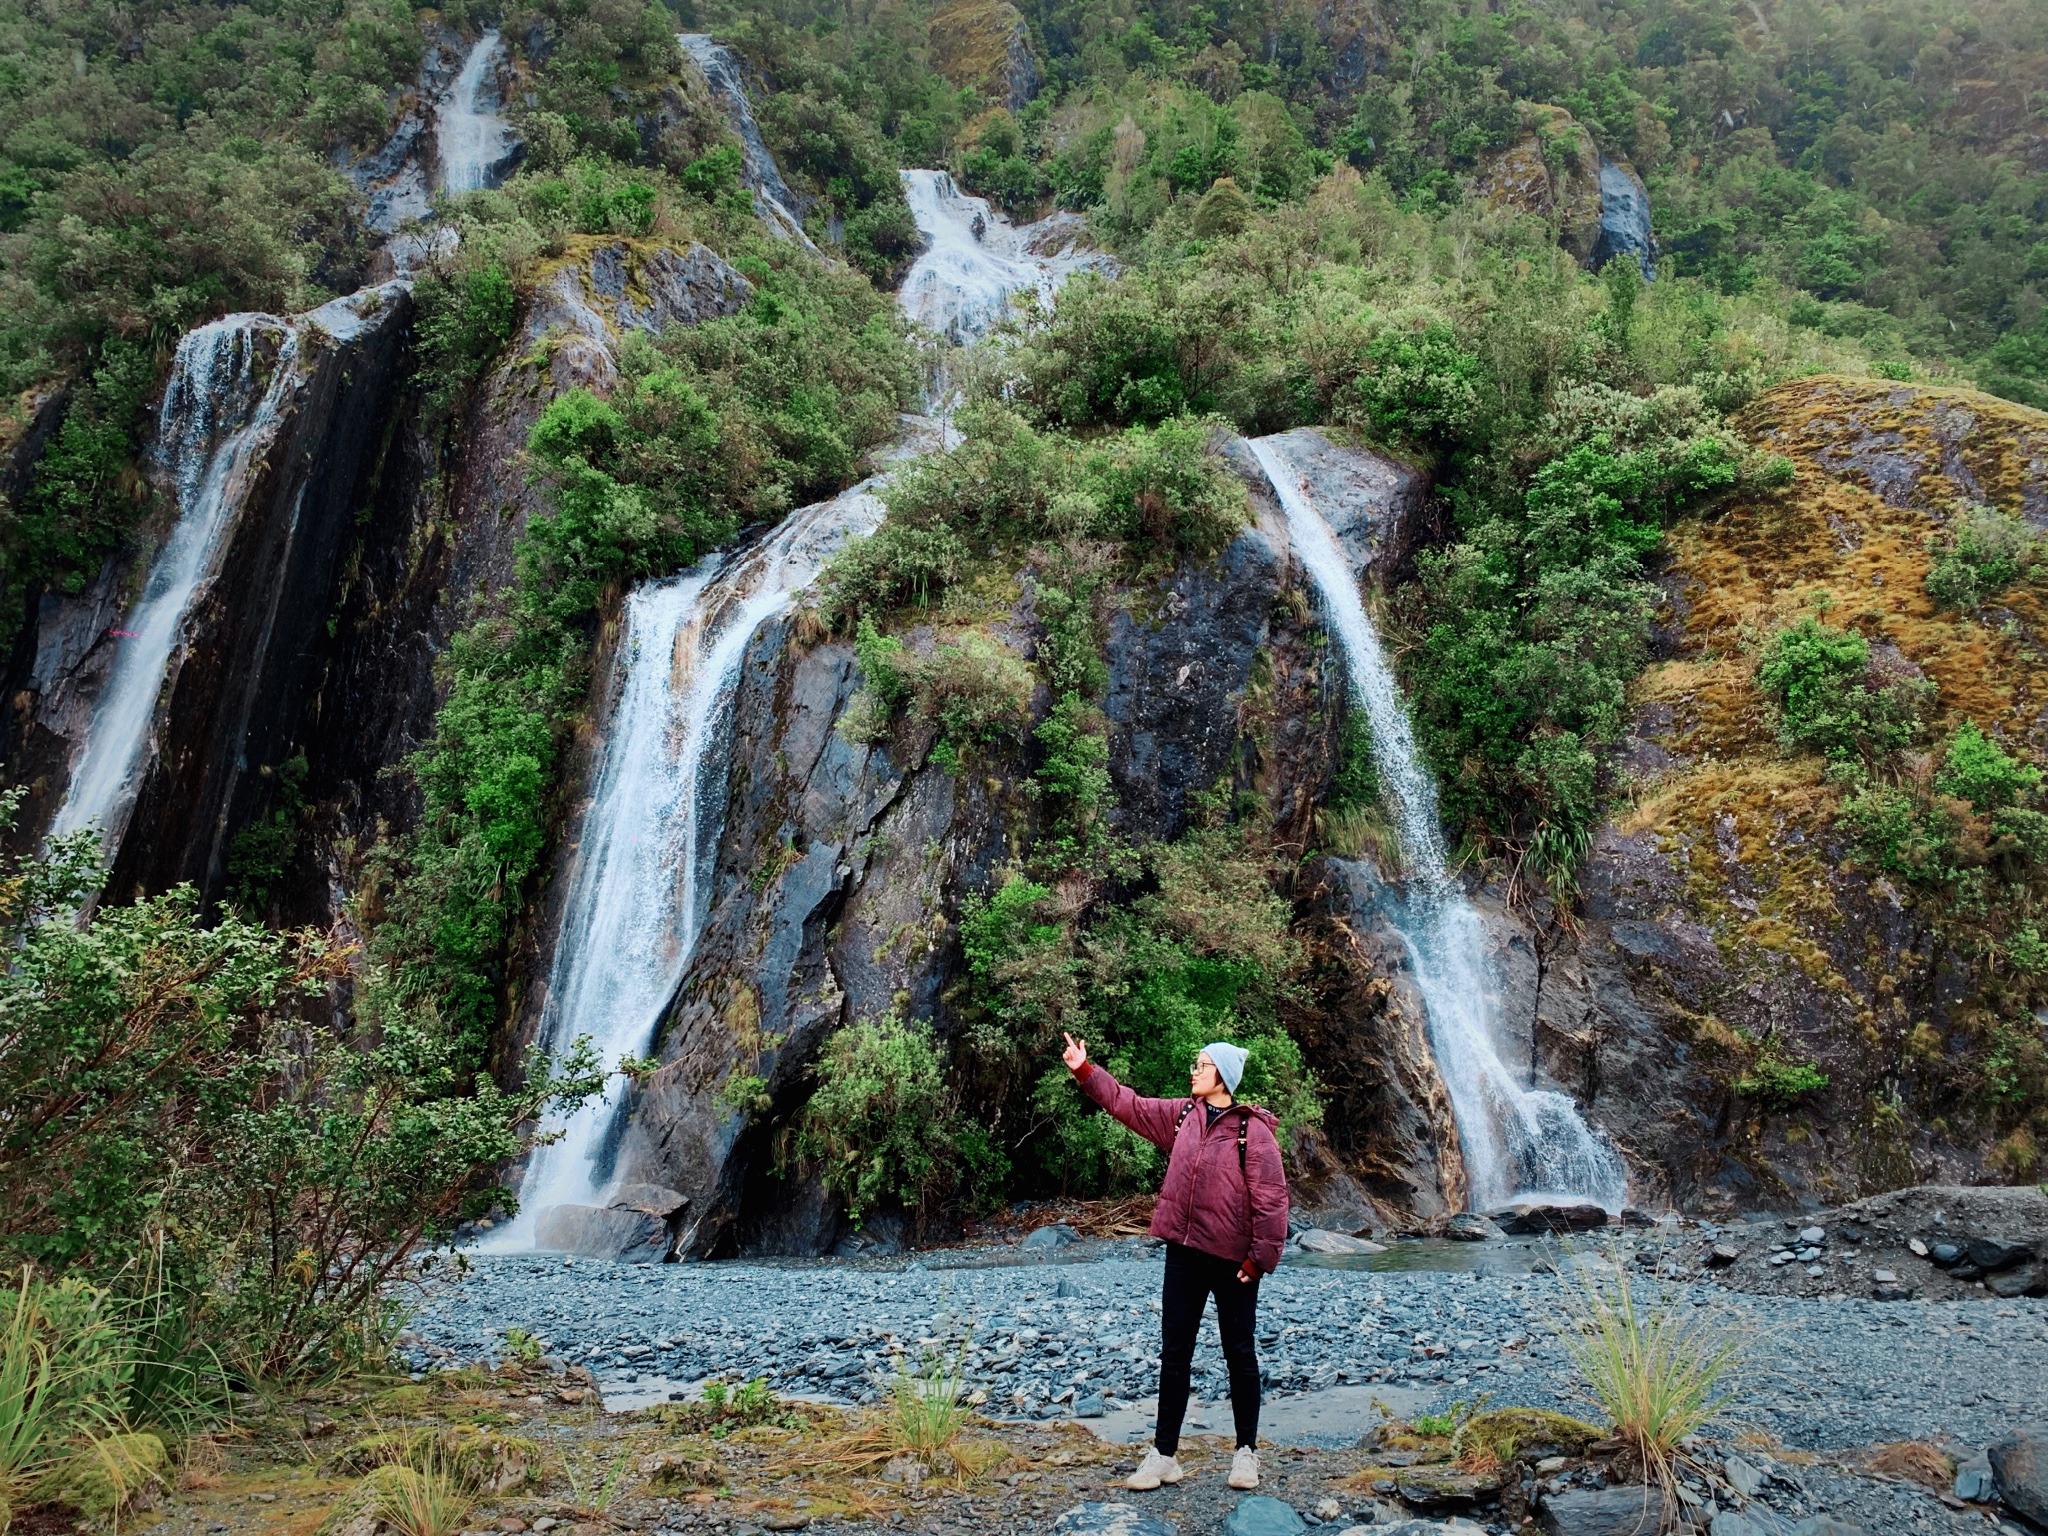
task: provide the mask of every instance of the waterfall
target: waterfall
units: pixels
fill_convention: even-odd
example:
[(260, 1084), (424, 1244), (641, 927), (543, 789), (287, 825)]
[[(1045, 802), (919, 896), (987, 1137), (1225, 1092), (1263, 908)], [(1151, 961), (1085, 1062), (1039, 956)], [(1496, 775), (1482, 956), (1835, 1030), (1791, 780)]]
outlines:
[(213, 569), (221, 539), (239, 502), (248, 467), (267, 440), (291, 380), (297, 337), (285, 322), (262, 314), (239, 314), (196, 328), (181, 339), (159, 414), (158, 452), (175, 490), (179, 519), (153, 563), (140, 598), (114, 637), (119, 647), (82, 744), (74, 753), (65, 796), (51, 827), (53, 837), (97, 825), (109, 859), (119, 844), (135, 797), (159, 698), (193, 598)]
[(1077, 247), (1073, 238), (1079, 228), (1071, 215), (1058, 214), (1037, 224), (1017, 226), (993, 210), (985, 199), (961, 194), (947, 171), (920, 169), (900, 171), (905, 198), (927, 246), (905, 279), (898, 297), (908, 317), (959, 346), (981, 339), (1007, 312), (1013, 295), (1029, 288), (1046, 300), (1075, 271), (1107, 266), (1104, 256)]
[[(545, 1048), (559, 1053), (587, 1034), (605, 1063), (651, 1050), (659, 1022), (686, 971), (711, 898), (706, 875), (722, 833), (732, 701), (745, 648), (763, 623), (789, 606), (839, 546), (876, 528), (884, 513), (873, 478), (825, 502), (798, 510), (759, 543), (728, 556), (713, 556), (682, 576), (638, 588), (627, 600), (616, 700), (604, 738), (556, 945), (540, 1037)], [(490, 1242), (493, 1248), (527, 1248), (540, 1210), (560, 1204), (599, 1204), (613, 1177), (610, 1164), (625, 1079), (614, 1076), (606, 1095), (547, 1127), (561, 1138), (534, 1151), (522, 1182), (519, 1215)]]
[(486, 30), (469, 53), (435, 121), (442, 191), (453, 194), (486, 189), (496, 184), (517, 141), (499, 109), (497, 69), (503, 51), (498, 30)]
[[(715, 555), (687, 574), (641, 588), (628, 599), (612, 714), (605, 733), (557, 938), (540, 1033), (543, 1047), (557, 1054), (588, 1035), (605, 1063), (646, 1053), (687, 969), (711, 900), (707, 880), (723, 829), (732, 697), (747, 644), (762, 624), (788, 606), (840, 546), (880, 525), (879, 475), (831, 499), (791, 513), (767, 538), (728, 557)], [(963, 343), (982, 335), (1020, 287), (1049, 294), (1070, 272), (1103, 260), (1092, 253), (1033, 254), (1031, 240), (978, 199), (961, 198), (943, 171), (904, 172), (906, 195), (930, 244), (900, 296), (911, 315)], [(530, 1247), (540, 1211), (556, 1206), (602, 1204), (616, 1180), (612, 1162), (624, 1122), (625, 1079), (615, 1076), (606, 1095), (547, 1127), (559, 1139), (534, 1149), (521, 1182), (518, 1215), (485, 1244), (504, 1251)], [(793, 201), (758, 138), (732, 53), (701, 34), (681, 38), (723, 98), (748, 148), (750, 182), (786, 215)], [(1074, 220), (1044, 223), (1071, 247)]]
[(753, 193), (756, 211), (773, 234), (815, 248), (804, 230), (796, 196), (783, 180), (777, 164), (760, 133), (745, 87), (737, 57), (707, 34), (679, 33), (678, 43), (701, 70), (735, 134), (740, 138), (746, 182)]
[(1524, 1089), (1500, 1058), (1497, 1042), (1498, 987), (1489, 970), (1482, 919), (1448, 869), (1433, 778), (1416, 746), (1404, 703), (1363, 603), (1350, 561), (1275, 438), (1248, 443), (1283, 507), (1293, 549), (1319, 593), (1326, 622), (1344, 651), (1354, 702), (1367, 716), (1375, 760), (1408, 866), (1406, 890), (1389, 903), (1389, 917), (1406, 946), (1425, 1008), (1431, 1046), (1454, 1111), (1474, 1209), (1492, 1209), (1520, 1196), (1561, 1195), (1590, 1199), (1615, 1212), (1626, 1197), (1626, 1175), (1617, 1153), (1586, 1125), (1571, 1098), (1558, 1092)]

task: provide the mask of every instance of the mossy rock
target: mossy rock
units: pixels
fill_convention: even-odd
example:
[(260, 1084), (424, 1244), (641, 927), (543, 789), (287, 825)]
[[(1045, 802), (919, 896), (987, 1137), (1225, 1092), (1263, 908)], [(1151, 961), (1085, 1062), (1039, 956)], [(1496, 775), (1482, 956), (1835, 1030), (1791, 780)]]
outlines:
[(1464, 1507), (1495, 1496), (1504, 1485), (1504, 1473), (1498, 1469), (1484, 1472), (1465, 1471), (1448, 1464), (1369, 1468), (1346, 1479), (1347, 1486), (1369, 1486), (1379, 1491), (1389, 1486), (1405, 1503), (1428, 1510)]
[(112, 1519), (152, 1506), (162, 1486), (169, 1458), (161, 1438), (146, 1432), (109, 1435), (78, 1450), (37, 1481), (29, 1491), (30, 1502), (67, 1504), (93, 1520)]
[(1577, 1456), (1605, 1433), (1600, 1428), (1568, 1415), (1540, 1408), (1513, 1407), (1476, 1414), (1461, 1426), (1453, 1441), (1453, 1451), (1460, 1459), (1483, 1451), (1504, 1464), (1526, 1459), (1556, 1455)]
[(486, 1494), (503, 1494), (536, 1480), (543, 1455), (536, 1441), (473, 1426), (450, 1426), (385, 1430), (357, 1440), (336, 1455), (330, 1464), (336, 1472), (359, 1476), (392, 1465), (418, 1468), (430, 1462)]

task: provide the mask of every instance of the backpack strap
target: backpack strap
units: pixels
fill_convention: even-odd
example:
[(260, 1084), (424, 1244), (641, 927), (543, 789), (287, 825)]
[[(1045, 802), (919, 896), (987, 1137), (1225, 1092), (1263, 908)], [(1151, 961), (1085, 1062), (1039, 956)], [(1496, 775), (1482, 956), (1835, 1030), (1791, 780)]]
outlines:
[(1174, 1125), (1174, 1132), (1176, 1139), (1185, 1121), (1194, 1110), (1196, 1101), (1191, 1097), (1181, 1108)]

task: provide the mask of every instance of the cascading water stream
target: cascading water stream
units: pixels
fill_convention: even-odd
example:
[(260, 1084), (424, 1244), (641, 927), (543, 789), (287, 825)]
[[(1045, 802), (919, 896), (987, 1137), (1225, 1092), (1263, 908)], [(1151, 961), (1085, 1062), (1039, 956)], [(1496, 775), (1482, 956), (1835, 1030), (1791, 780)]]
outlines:
[(1585, 1123), (1572, 1100), (1561, 1093), (1523, 1088), (1500, 1058), (1496, 1035), (1499, 989), (1489, 970), (1482, 920), (1448, 870), (1432, 776), (1416, 747), (1403, 700), (1366, 611), (1350, 561), (1277, 439), (1248, 443), (1285, 512), (1292, 547), (1320, 595), (1326, 622), (1344, 650), (1354, 702), (1366, 712), (1376, 764), (1407, 862), (1406, 889), (1390, 901), (1388, 915), (1407, 947), (1427, 1016), (1430, 1043), (1452, 1103), (1474, 1209), (1493, 1209), (1519, 1196), (1565, 1195), (1592, 1200), (1614, 1212), (1623, 1204), (1627, 1180), (1620, 1159)]
[(796, 197), (781, 176), (779, 168), (759, 130), (745, 87), (737, 55), (707, 34), (678, 33), (678, 43), (700, 69), (725, 114), (730, 127), (740, 139), (746, 182), (754, 196), (756, 211), (772, 233), (815, 249), (803, 226)]
[(516, 142), (512, 129), (499, 110), (497, 69), (503, 49), (498, 30), (486, 30), (472, 48), (435, 119), (442, 191), (453, 194), (486, 189), (494, 185)]
[[(117, 848), (134, 801), (159, 698), (194, 595), (211, 572), (256, 448), (267, 440), (291, 374), (297, 334), (281, 320), (262, 314), (239, 314), (196, 328), (181, 339), (159, 413), (159, 451), (175, 489), (180, 517), (151, 567), (141, 598), (114, 636), (119, 647), (82, 745), (73, 758), (64, 801), (51, 824), (52, 837), (97, 825), (107, 857)], [(265, 336), (278, 338), (275, 353), (261, 346)]]
[[(687, 968), (709, 907), (708, 872), (722, 833), (732, 697), (747, 644), (762, 624), (788, 606), (840, 545), (880, 525), (879, 475), (832, 499), (796, 511), (760, 543), (634, 593), (628, 600), (617, 697), (600, 756), (558, 937), (540, 1034), (544, 1048), (559, 1053), (587, 1035), (604, 1063), (645, 1054)], [(1101, 259), (1087, 253), (1032, 256), (1020, 231), (995, 216), (981, 199), (961, 198), (944, 172), (904, 172), (906, 193), (928, 246), (904, 284), (901, 301), (912, 316), (962, 343), (982, 336), (1022, 287), (1049, 295), (1070, 272)], [(485, 1241), (494, 1250), (530, 1247), (540, 1215), (554, 1206), (601, 1204), (616, 1181), (612, 1161), (622, 1124), (623, 1078), (614, 1078), (606, 1095), (547, 1128), (559, 1137), (534, 1150), (522, 1181), (519, 1214)], [(720, 92), (749, 146), (750, 181), (772, 206), (763, 216), (788, 215), (789, 196), (762, 145), (767, 177), (755, 168), (753, 120), (732, 54), (704, 35), (681, 38)]]
[[(1047, 300), (1073, 272), (1104, 263), (1099, 253), (1069, 248), (1049, 254), (1035, 249), (1045, 225), (1015, 226), (995, 212), (985, 199), (962, 194), (946, 171), (913, 168), (899, 173), (907, 204), (928, 244), (901, 285), (899, 300), (908, 317), (960, 347), (981, 339), (1007, 313), (1014, 295), (1031, 289)], [(1070, 221), (1062, 219), (1058, 228), (1064, 234)]]
[[(699, 876), (711, 866), (722, 830), (732, 699), (745, 649), (760, 626), (791, 603), (839, 546), (879, 525), (884, 511), (872, 480), (792, 514), (766, 540), (729, 556), (712, 556), (689, 573), (637, 589), (627, 601), (619, 691), (602, 749), (556, 950), (542, 1029), (543, 1045), (559, 1053), (587, 1034), (604, 1062), (645, 1054), (694, 950), (711, 894)], [(625, 1081), (615, 1076), (606, 1094), (551, 1127), (561, 1138), (534, 1151), (522, 1184), (520, 1213), (489, 1245), (515, 1249), (529, 1246), (538, 1213), (557, 1204), (596, 1204), (611, 1181), (612, 1135)]]

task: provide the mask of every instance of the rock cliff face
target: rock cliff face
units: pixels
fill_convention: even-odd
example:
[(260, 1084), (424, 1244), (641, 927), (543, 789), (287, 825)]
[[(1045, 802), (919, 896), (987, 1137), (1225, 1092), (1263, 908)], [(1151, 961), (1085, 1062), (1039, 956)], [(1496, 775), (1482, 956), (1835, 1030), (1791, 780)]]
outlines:
[[(1649, 1195), (1656, 1185), (1690, 1209), (1818, 1196), (1845, 1199), (1917, 1182), (1971, 1182), (2000, 1176), (1995, 1119), (1954, 1091), (1948, 1066), (1991, 1021), (1977, 991), (1982, 965), (1938, 944), (1937, 902), (1855, 861), (1836, 819), (1846, 791), (1812, 757), (1788, 757), (1753, 676), (1758, 637), (1809, 612), (1852, 621), (1937, 686), (1937, 730), (1970, 719), (1991, 735), (2036, 746), (2048, 740), (2048, 672), (2036, 645), (2048, 613), (2029, 587), (2012, 589), (1986, 614), (1937, 609), (1926, 590), (1931, 536), (1967, 504), (1989, 504), (2048, 525), (2048, 416), (1971, 391), (1818, 377), (1767, 393), (1740, 422), (1752, 439), (1792, 456), (1798, 476), (1791, 490), (1673, 532), (1660, 662), (1641, 680), (1624, 766), (1633, 803), (1598, 833), (1586, 876), (1586, 921), (1577, 931), (1510, 920), (1532, 957), (1534, 1059), (1591, 1103), (1591, 1113), (1630, 1150)], [(1816, 1064), (1830, 1079), (1826, 1092), (1788, 1109), (1760, 1105), (1731, 1086), (1761, 1045)]]
[[(1000, 865), (1021, 848), (1036, 815), (1022, 764), (954, 774), (924, 759), (929, 741), (894, 750), (853, 745), (835, 727), (861, 680), (847, 644), (801, 644), (786, 621), (766, 625), (750, 646), (734, 710), (729, 796), (706, 928), (661, 1036), (661, 1069), (641, 1086), (618, 1163), (621, 1178), (669, 1187), (690, 1197), (683, 1251), (822, 1253), (840, 1237), (836, 1210), (811, 1181), (775, 1175), (771, 1136), (810, 1093), (809, 1067), (824, 1036), (843, 1023), (899, 1007), (950, 1035), (961, 1026), (948, 994), (963, 965), (953, 926), (963, 895), (988, 889)], [(1217, 559), (1114, 594), (1106, 616), (1111, 763), (1121, 833), (1134, 840), (1175, 836), (1186, 824), (1190, 794), (1227, 780), (1264, 798), (1282, 827), (1304, 836), (1334, 751), (1327, 691), (1340, 686), (1293, 568), (1276, 507), (1254, 486), (1257, 519)], [(1313, 437), (1312, 474), (1355, 491), (1342, 533), (1366, 563), (1389, 560), (1414, 537), (1423, 487), (1411, 470)], [(1419, 1138), (1381, 1134), (1382, 1114), (1403, 1091), (1370, 1074), (1341, 1084), (1347, 1129), (1333, 1159), (1396, 1168), (1429, 1187)], [(1037, 641), (1030, 572), (1022, 572), (1014, 608), (994, 629), (1026, 657)], [(735, 1073), (760, 1076), (767, 1106), (742, 1115), (718, 1097)], [(1332, 989), (1365, 987), (1370, 977), (1337, 964)], [(942, 637), (926, 629), (907, 638), (926, 649)], [(1382, 1184), (1389, 1198), (1407, 1193), (1399, 1176)], [(1383, 1010), (1374, 1008), (1358, 1027), (1371, 1032)]]
[[(129, 825), (138, 830), (113, 847), (109, 891), (118, 897), (189, 881), (214, 894), (222, 888), (229, 837), (246, 815), (257, 767), (277, 760), (301, 727), (362, 508), (374, 496), (384, 464), (412, 304), (405, 285), (387, 283), (288, 321), (266, 322), (274, 339), (292, 341), (274, 414), (238, 485), (216, 552), (184, 613), (149, 731)], [(152, 547), (110, 562), (100, 581), (77, 599), (45, 598), (38, 617), (25, 711), (30, 719), (10, 766), (17, 780), (32, 786), (28, 830), (39, 833), (55, 812), (125, 633), (117, 628), (155, 551)]]
[(928, 28), (932, 63), (955, 87), (982, 90), (1000, 98), (1012, 112), (1020, 110), (1037, 94), (1041, 75), (1031, 52), (1029, 34), (1023, 14), (1008, 0), (951, 0), (934, 11)]
[(1559, 244), (1583, 264), (1597, 269), (1619, 254), (1635, 258), (1646, 278), (1654, 277), (1650, 198), (1632, 167), (1602, 152), (1587, 129), (1560, 106), (1526, 105), (1522, 109), (1522, 138), (1486, 159), (1474, 180), (1473, 193), (1489, 202), (1543, 219), (1557, 227)]
[(606, 394), (617, 380), (617, 341), (630, 328), (652, 333), (738, 311), (752, 296), (748, 280), (706, 248), (636, 240), (580, 239), (538, 277), (513, 346), (476, 391), (459, 431), (429, 438), (410, 411), (395, 444), (393, 467), (370, 511), (361, 554), (336, 620), (336, 643), (322, 683), (317, 715), (323, 726), (309, 746), (308, 797), (330, 809), (317, 834), (323, 853), (306, 867), (292, 910), (313, 921), (333, 915), (339, 894), (353, 883), (351, 859), (374, 840), (379, 823), (402, 824), (418, 813), (404, 781), (383, 774), (426, 743), (442, 693), (434, 667), (457, 631), (513, 579), (516, 542), (541, 500), (526, 479), (525, 440), (548, 403), (573, 387)]

